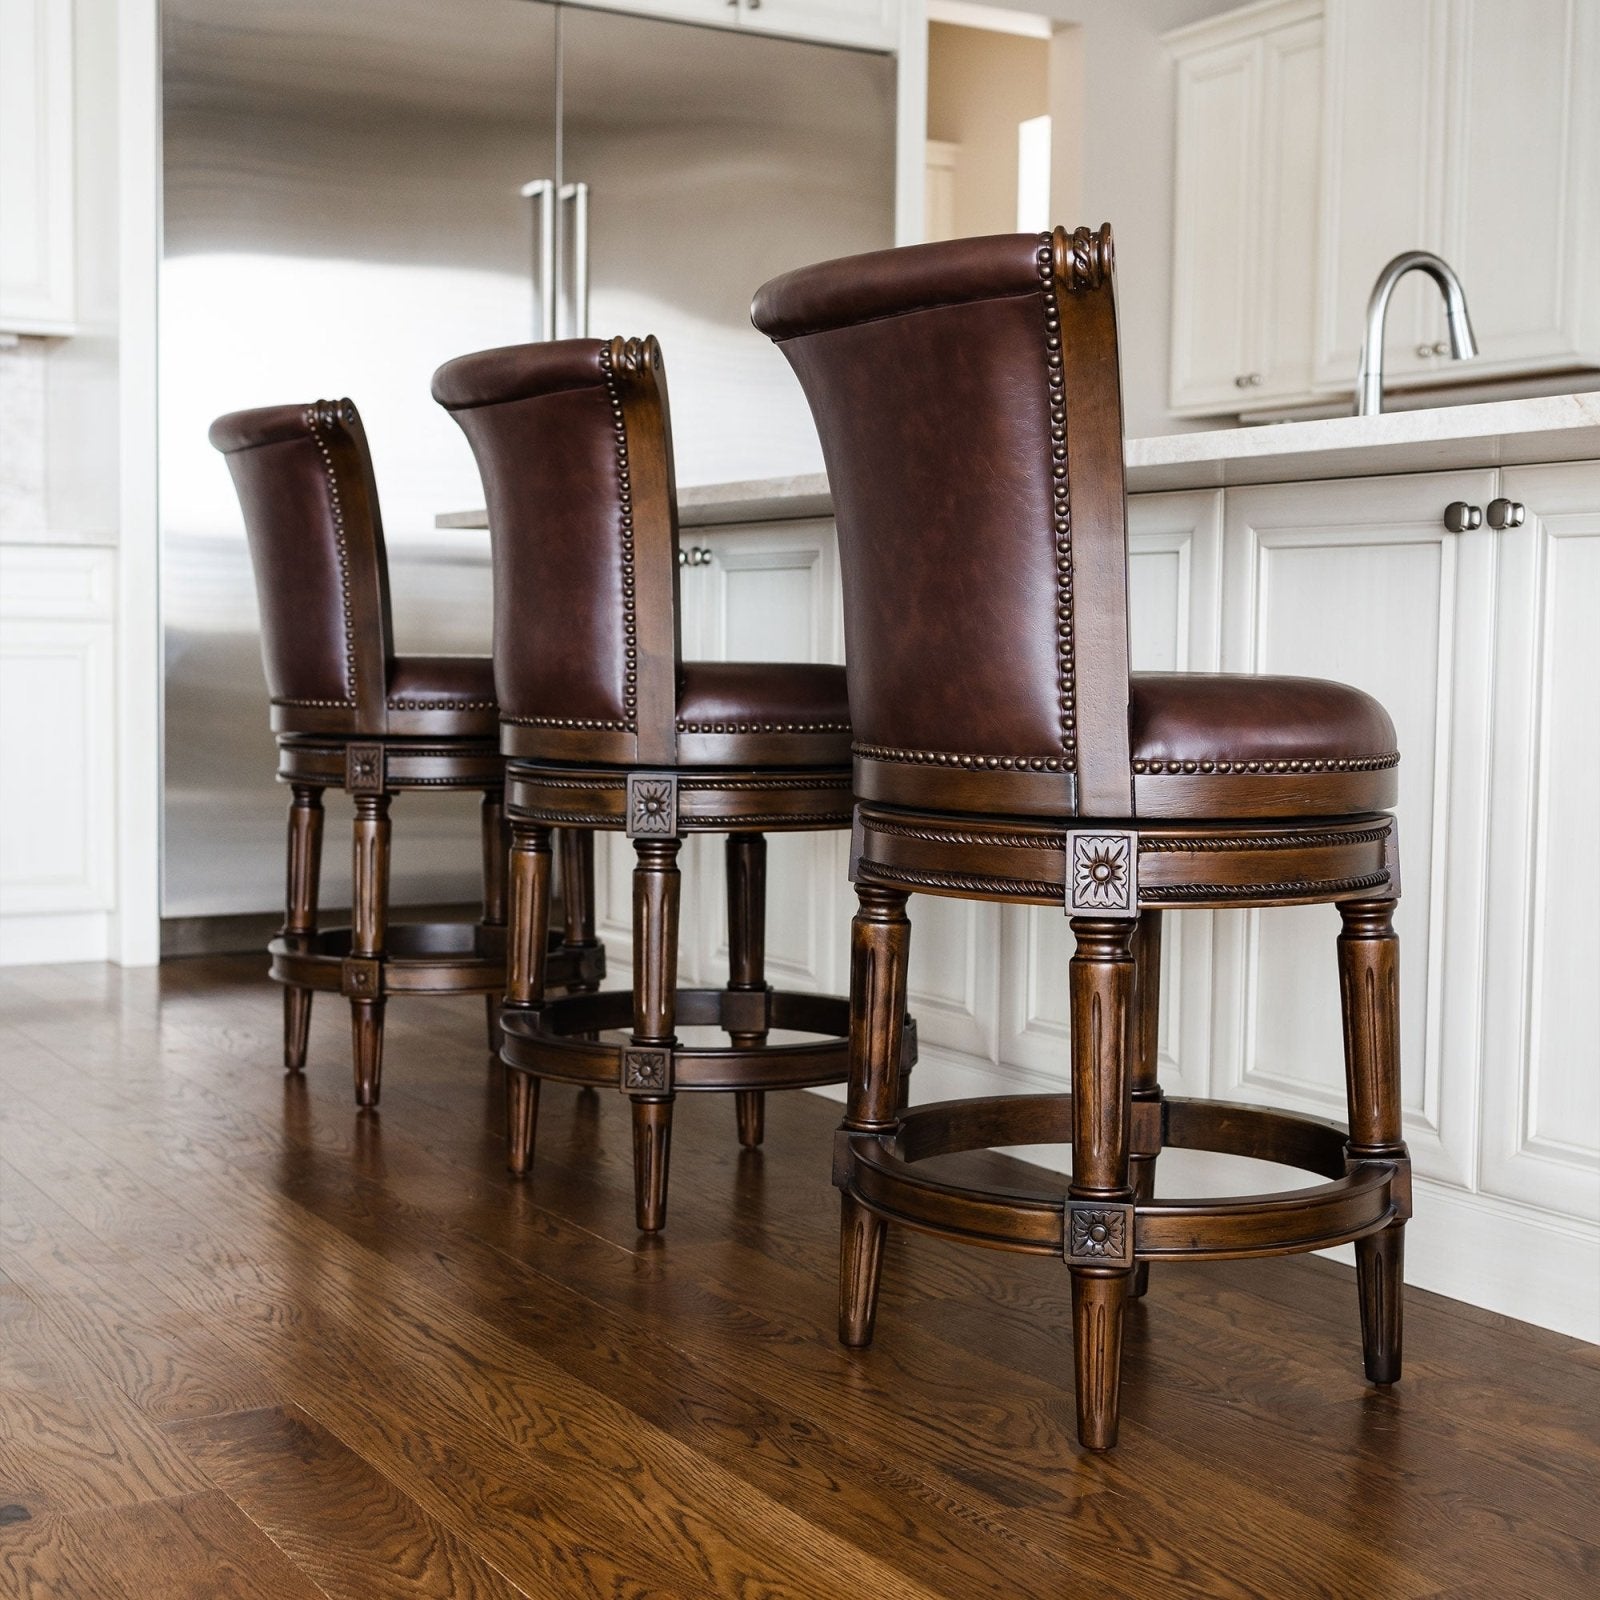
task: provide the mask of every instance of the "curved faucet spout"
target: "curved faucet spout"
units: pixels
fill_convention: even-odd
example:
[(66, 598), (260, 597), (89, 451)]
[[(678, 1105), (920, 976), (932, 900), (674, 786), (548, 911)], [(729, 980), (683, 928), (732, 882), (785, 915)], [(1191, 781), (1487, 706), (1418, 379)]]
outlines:
[(1386, 318), (1393, 291), (1400, 278), (1414, 269), (1427, 273), (1439, 288), (1445, 301), (1447, 326), (1452, 357), (1459, 360), (1478, 354), (1461, 280), (1447, 262), (1432, 252), (1416, 250), (1397, 255), (1381, 271), (1374, 286), (1367, 310), (1365, 338), (1357, 378), (1357, 415), (1377, 415), (1382, 411), (1383, 353)]

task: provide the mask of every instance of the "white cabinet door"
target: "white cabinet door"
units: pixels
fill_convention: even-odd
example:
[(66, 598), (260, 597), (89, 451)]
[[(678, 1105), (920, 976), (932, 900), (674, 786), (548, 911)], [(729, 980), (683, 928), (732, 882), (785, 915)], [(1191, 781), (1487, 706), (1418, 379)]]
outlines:
[[(1600, 180), (1593, 84), (1600, 69), (1600, 8), (1585, 0), (1458, 0), (1457, 44), (1443, 196), (1444, 252), (1461, 273), (1481, 352), (1474, 368), (1509, 371), (1556, 364), (1580, 354), (1585, 341), (1584, 312), (1594, 301), (1592, 245), (1600, 209), (1592, 188)], [(1445, 358), (1450, 376), (1470, 374)], [(1431, 310), (1443, 338), (1437, 304)]]
[(736, 0), (741, 26), (801, 39), (887, 51), (897, 48), (902, 0)]
[[(1131, 653), (1134, 671), (1216, 671), (1219, 659), (1222, 491), (1135, 495), (1129, 499)], [(1069, 1069), (1070, 1040), (1067, 974), (1074, 943), (1062, 908), (1004, 908), (1000, 979), (1000, 1064), (1052, 1079), (1064, 1089)], [(1209, 1086), (1211, 912), (1170, 910), (1164, 917), (1160, 1035), (1160, 1079), (1169, 1094), (1205, 1095)]]
[(1480, 350), (1478, 359), (1458, 364), (1449, 357), (1440, 294), (1420, 273), (1407, 276), (1392, 301), (1385, 352), (1385, 380), (1405, 387), (1555, 369), (1596, 358), (1596, 268), (1600, 207), (1592, 84), (1600, 67), (1600, 15), (1578, 0), (1329, 0), (1326, 50), (1328, 103), (1316, 379), (1325, 388), (1351, 389), (1363, 337), (1366, 304), (1378, 272), (1396, 253), (1421, 247), (1441, 253), (1462, 278)]
[(1600, 479), (1600, 463), (1509, 469), (1501, 475), (1500, 494), (1526, 507), (1526, 521), (1499, 533), (1495, 708), (1490, 824), (1488, 938), (1484, 1012), (1485, 1058), (1495, 1068), (1485, 1076), (1480, 1189), (1509, 1199), (1600, 1222), (1600, 797)]
[[(1452, 1182), (1469, 1182), (1473, 1166), (1472, 1133), (1481, 1039), (1478, 1024), (1491, 660), (1493, 536), (1487, 527), (1463, 535), (1447, 531), (1442, 518), (1452, 500), (1484, 507), (1494, 492), (1493, 472), (1459, 473), (1232, 489), (1226, 495), (1222, 657), (1225, 670), (1313, 676), (1348, 682), (1377, 696), (1395, 720), (1402, 757), (1398, 808), (1403, 892), (1396, 923), (1401, 937), (1402, 1061), (1406, 1133), (1420, 1172)], [(1224, 1098), (1268, 1099), (1342, 1120), (1345, 1104), (1335, 957), (1338, 917), (1330, 906), (1217, 914), (1213, 965), (1216, 990), (1213, 1091)]]
[(1311, 396), (1317, 215), (1316, 187), (1321, 161), (1322, 23), (1316, 5), (1285, 4), (1242, 20), (1228, 18), (1187, 30), (1178, 38), (1176, 191), (1170, 403), (1174, 410), (1192, 414), (1236, 412)]
[(1175, 242), (1170, 403), (1174, 411), (1238, 409), (1249, 374), (1247, 339), (1253, 261), (1256, 256), (1256, 101), (1259, 72), (1259, 43), (1249, 39), (1181, 60), (1178, 74)]
[(0, 332), (46, 334), (71, 332), (75, 318), (72, 6), (65, 0), (0, 0)]
[(0, 963), (104, 959), (113, 888), (114, 604), (115, 555), (106, 548), (0, 545), (0, 863)]

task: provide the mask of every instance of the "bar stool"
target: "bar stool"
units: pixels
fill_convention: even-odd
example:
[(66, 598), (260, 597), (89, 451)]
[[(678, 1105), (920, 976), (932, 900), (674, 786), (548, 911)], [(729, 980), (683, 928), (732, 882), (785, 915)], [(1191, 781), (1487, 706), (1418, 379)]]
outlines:
[[(666, 386), (655, 340), (568, 340), (462, 356), (436, 373), (433, 393), (465, 430), (485, 481), (496, 582), (496, 664), (512, 838), (511, 938), (502, 1058), (509, 1069), (510, 1170), (529, 1171), (541, 1079), (618, 1087), (631, 1101), (638, 1228), (654, 1233), (665, 1221), (672, 1108), (677, 1091), (733, 1091), (742, 1145), (761, 1143), (765, 1090), (841, 1082), (847, 1073), (848, 1004), (843, 998), (773, 990), (764, 977), (765, 833), (843, 829), (850, 824), (849, 716), (843, 668), (828, 665), (682, 662), (679, 633), (677, 518)], [(633, 990), (545, 1000), (549, 974), (542, 972), (551, 826), (620, 830), (633, 842)], [(680, 840), (699, 832), (725, 833), (731, 973), (724, 989), (677, 988)], [(679, 1024), (716, 1027), (729, 1035), (728, 1044), (685, 1044), (675, 1034)], [(770, 1029), (821, 1037), (769, 1044)]]
[[(1400, 1375), (1402, 1240), (1411, 1197), (1399, 1099), (1396, 935), (1395, 734), (1384, 708), (1353, 687), (1301, 678), (1129, 673), (1122, 424), (1110, 229), (960, 240), (825, 263), (773, 280), (756, 295), (753, 319), (789, 357), (814, 410), (833, 491), (841, 552), (858, 804), (851, 863), (860, 906), (852, 930), (852, 1077), (834, 1170), (842, 1194), (841, 1341), (852, 1347), (871, 1342), (886, 1218), (957, 1240), (1063, 1258), (1072, 1275), (1078, 1437), (1093, 1450), (1116, 1441), (1124, 1311), (1149, 1262), (1268, 1255), (1354, 1242), (1367, 1377), (1388, 1384)], [(1160, 919), (1164, 907), (1263, 907), (1335, 902), (1350, 1128), (1256, 1107), (1163, 1097), (1155, 1075)], [(1063, 908), (1077, 941), (1069, 972), (1072, 1094), (988, 1098), (897, 1111), (897, 1021), (905, 993), (910, 891)], [(1218, 1200), (1154, 1198), (1155, 1158), (1167, 1145), (1251, 1156), (1316, 1173), (1326, 1182), (1290, 1192)], [(969, 1149), (1071, 1140), (1068, 1192), (990, 1192), (929, 1174), (926, 1158)]]
[[(260, 604), (263, 655), (279, 752), (278, 781), (290, 784), (286, 921), (269, 946), (271, 977), (284, 986), (284, 1063), (292, 1073), (305, 1067), (312, 994), (319, 990), (342, 993), (351, 1003), (356, 1102), (364, 1108), (379, 1103), (385, 1004), (391, 994), (484, 994), (491, 1050), (497, 1044), (497, 1011), (505, 973), (506, 843), (492, 663), (490, 658), (393, 654), (387, 564), (371, 457), (356, 407), (347, 399), (240, 411), (213, 422), (209, 441), (226, 456), (243, 511)], [(477, 924), (388, 922), (390, 803), (397, 791), (482, 791), (483, 916)], [(594, 939), (592, 835), (563, 833), (567, 924), (548, 952), (553, 981), (595, 988), (604, 970), (603, 950)], [(352, 927), (319, 929), (317, 923), (324, 789), (344, 789), (354, 802)]]

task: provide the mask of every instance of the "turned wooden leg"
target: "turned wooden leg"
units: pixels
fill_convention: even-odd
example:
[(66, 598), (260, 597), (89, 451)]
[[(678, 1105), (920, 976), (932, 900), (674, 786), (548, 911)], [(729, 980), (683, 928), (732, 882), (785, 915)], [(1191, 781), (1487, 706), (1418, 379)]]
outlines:
[(1135, 971), (1131, 945), (1136, 925), (1131, 919), (1072, 919), (1077, 948), (1070, 964), (1073, 1107), (1073, 1157), (1066, 1254), (1072, 1281), (1078, 1434), (1086, 1449), (1109, 1450), (1117, 1438), (1124, 1311), (1132, 1279), (1129, 1138), (1131, 1112), (1130, 1011), (1134, 1001)]
[[(766, 987), (764, 973), (766, 874), (766, 840), (761, 833), (730, 833), (725, 840), (727, 901), (729, 930), (729, 991), (763, 991)], [(764, 1093), (759, 1090), (736, 1091), (736, 1109), (739, 1143), (748, 1150), (761, 1146), (764, 1132)], [(735, 1048), (757, 1048), (765, 1041), (766, 1031), (730, 1032), (730, 1044)]]
[(672, 1074), (678, 958), (679, 907), (681, 876), (677, 863), (680, 844), (678, 838), (635, 838), (636, 862), (633, 883), (634, 978), (633, 989), (633, 1035), (622, 1053), (621, 1086), (632, 1102), (637, 1227), (644, 1233), (658, 1232), (665, 1223), (673, 1098)]
[[(481, 832), (483, 903), (482, 925), (493, 928), (503, 927), (506, 921), (509, 843), (504, 814), (503, 791), (499, 789), (484, 790), (481, 808)], [(485, 994), (486, 1040), (490, 1052), (497, 1052), (499, 1045), (499, 1014), (501, 995)]]
[[(309, 945), (316, 929), (324, 814), (320, 787), (293, 785), (288, 826), (286, 912), (281, 936), (302, 946)], [(313, 990), (297, 986), (284, 987), (284, 1067), (291, 1072), (301, 1072), (305, 1066)]]
[[(910, 931), (905, 892), (860, 883), (857, 888), (858, 910), (852, 921), (850, 1005), (850, 1075), (844, 1131), (883, 1134), (895, 1128), (900, 1098), (900, 1059), (905, 1013)], [(860, 1348), (870, 1344), (873, 1334), (886, 1223), (846, 1189), (842, 1192), (841, 1219), (839, 1337), (844, 1346)]]
[[(595, 908), (596, 904), (594, 832), (587, 829), (561, 828), (555, 833), (560, 852), (563, 893), (563, 942), (567, 947), (593, 948), (597, 943), (595, 928)], [(568, 986), (568, 992), (575, 993), (598, 991), (598, 980), (576, 981)]]
[(376, 1107), (380, 1096), (385, 1002), (382, 972), (387, 919), (390, 843), (389, 794), (356, 794), (353, 839), (353, 928), (351, 962), (344, 988), (351, 997), (355, 1090), (358, 1107)]
[[(550, 828), (516, 819), (512, 824), (509, 858), (509, 893), (506, 1010), (536, 1011), (543, 1003), (545, 963), (550, 911), (551, 841)], [(513, 1175), (525, 1175), (531, 1167), (539, 1094), (539, 1080), (519, 1068), (507, 1066), (508, 1166)]]
[[(1135, 967), (1135, 998), (1132, 1017), (1131, 1058), (1131, 1100), (1159, 1102), (1163, 1097), (1158, 1081), (1159, 1019), (1161, 970), (1162, 912), (1148, 909), (1141, 913), (1133, 943)], [(1130, 1154), (1130, 1181), (1136, 1203), (1153, 1198), (1156, 1161), (1155, 1154)], [(1135, 1298), (1145, 1295), (1148, 1287), (1149, 1262), (1135, 1264), (1130, 1293)]]
[[(1342, 902), (1338, 950), (1350, 1129), (1349, 1156), (1356, 1160), (1407, 1161), (1408, 1153), (1402, 1137), (1399, 1038), (1398, 941), (1392, 925), (1394, 899)], [(1377, 1233), (1355, 1241), (1366, 1377), (1374, 1383), (1391, 1384), (1400, 1377), (1402, 1354), (1404, 1215)]]

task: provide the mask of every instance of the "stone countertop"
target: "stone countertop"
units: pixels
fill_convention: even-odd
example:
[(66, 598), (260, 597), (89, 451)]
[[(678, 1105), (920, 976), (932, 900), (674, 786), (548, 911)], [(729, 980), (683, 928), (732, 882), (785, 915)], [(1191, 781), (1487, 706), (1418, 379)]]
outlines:
[[(1134, 493), (1600, 459), (1600, 390), (1466, 405), (1135, 438), (1126, 442), (1127, 488)], [(680, 488), (679, 524), (683, 529), (829, 516), (832, 507), (825, 475), (811, 475)], [(480, 528), (487, 525), (482, 509), (441, 514), (435, 521), (439, 528)]]

